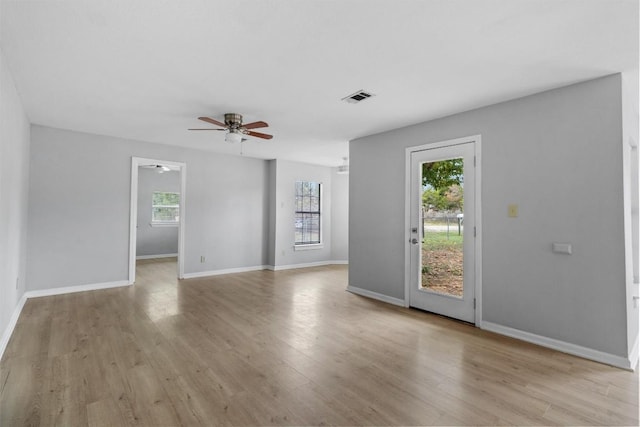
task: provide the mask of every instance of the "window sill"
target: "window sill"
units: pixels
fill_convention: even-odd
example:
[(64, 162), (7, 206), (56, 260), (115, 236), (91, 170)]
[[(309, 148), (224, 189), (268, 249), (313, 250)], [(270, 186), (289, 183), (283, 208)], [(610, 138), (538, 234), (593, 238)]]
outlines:
[(176, 222), (153, 222), (149, 224), (152, 227), (178, 227), (180, 223)]
[(325, 244), (319, 243), (321, 244), (306, 244), (294, 245), (294, 251), (316, 250), (323, 249), (324, 245)]

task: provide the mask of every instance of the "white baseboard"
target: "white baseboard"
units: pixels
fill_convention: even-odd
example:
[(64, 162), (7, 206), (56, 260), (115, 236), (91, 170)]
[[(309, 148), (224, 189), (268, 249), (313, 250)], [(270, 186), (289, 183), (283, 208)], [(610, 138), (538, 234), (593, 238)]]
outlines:
[(508, 327), (490, 322), (483, 321), (480, 328), (493, 332), (542, 346), (587, 359), (628, 370), (633, 370), (635, 366), (631, 366), (631, 362), (627, 358), (566, 342), (543, 336)]
[(190, 273), (185, 273), (183, 277), (185, 279), (198, 278), (210, 276), (222, 275), (227, 274), (247, 272), (267, 269), (268, 266), (261, 265), (255, 266), (234, 268), (215, 270), (206, 271)]
[(322, 266), (337, 264), (348, 264), (348, 261), (323, 261), (319, 262), (276, 266), (270, 265), (262, 265), (246, 267), (233, 268), (207, 271), (190, 273), (185, 273), (183, 278), (186, 279), (197, 278), (227, 274), (239, 273), (262, 270), (278, 271), (285, 270), (303, 268)]
[(131, 286), (127, 280), (123, 280), (121, 281), (107, 282), (101, 283), (81, 285), (39, 290), (27, 291), (25, 294), (26, 298), (32, 298), (65, 294), (79, 292), (98, 290), (126, 286)]
[(179, 253), (173, 253), (171, 254), (166, 254), (150, 255), (146, 255), (136, 256), (136, 260), (152, 259), (161, 258), (166, 258), (177, 257)]
[(271, 265), (267, 266), (267, 269), (274, 271), (278, 271), (294, 269), (314, 267), (330, 265), (330, 261), (318, 261), (320, 262), (302, 263), (298, 264), (282, 265), (271, 266)]
[(288, 270), (293, 269), (305, 268), (323, 266), (338, 264), (348, 264), (348, 261), (339, 260), (339, 261), (332, 260), (328, 261), (321, 261), (308, 263), (304, 263), (285, 265), (276, 265), (278, 266), (269, 265), (265, 266), (266, 269), (274, 271)]
[(339, 265), (348, 265), (349, 263), (349, 261), (347, 260), (334, 260), (330, 261), (330, 264)]
[(405, 303), (403, 299), (400, 299), (375, 292), (357, 287), (351, 286), (347, 286), (346, 290), (352, 293), (362, 296), (378, 300), (395, 305), (405, 307)]
[(631, 369), (635, 371), (638, 367), (639, 357), (639, 338), (640, 337), (636, 336), (635, 342), (629, 354), (629, 364), (631, 368)]
[(27, 299), (27, 297), (23, 294), (15, 308), (13, 313), (5, 330), (0, 340), (0, 361), (3, 356), (9, 341), (12, 335), (22, 310)]

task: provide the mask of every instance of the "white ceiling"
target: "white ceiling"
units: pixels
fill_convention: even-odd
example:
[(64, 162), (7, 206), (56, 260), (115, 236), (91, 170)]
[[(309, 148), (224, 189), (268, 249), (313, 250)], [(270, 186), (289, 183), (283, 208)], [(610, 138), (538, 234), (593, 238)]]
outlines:
[[(1, 45), (31, 123), (239, 155), (241, 147), (224, 143), (224, 132), (188, 132), (186, 128), (207, 126), (195, 118), (205, 115), (221, 120), (225, 112), (243, 113), (246, 122), (264, 119), (271, 127), (257, 130), (275, 135), (268, 143), (251, 137), (244, 145), (244, 156), (277, 158), (336, 166), (348, 152), (348, 140), (557, 87), (638, 67), (638, 0), (373, 0), (273, 1), (152, 0), (2, 1)], [(377, 95), (359, 104), (348, 104), (339, 100), (361, 88)]]

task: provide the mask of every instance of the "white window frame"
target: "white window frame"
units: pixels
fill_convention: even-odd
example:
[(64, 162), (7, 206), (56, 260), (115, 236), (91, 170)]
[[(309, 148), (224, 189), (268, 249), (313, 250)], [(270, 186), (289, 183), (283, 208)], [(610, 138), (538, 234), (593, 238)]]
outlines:
[[(323, 220), (324, 214), (324, 199), (323, 201), (324, 186), (322, 182), (311, 180), (299, 180), (295, 183), (301, 182), (316, 183), (319, 187), (319, 226), (320, 230), (319, 237), (319, 243), (295, 243), (295, 234), (294, 236), (294, 251), (298, 251), (313, 250), (322, 249), (324, 246), (323, 232), (324, 232)], [(298, 212), (296, 208), (296, 199), (297, 195), (294, 187), (294, 222), (295, 220), (295, 214)], [(294, 224), (294, 233), (295, 233), (295, 222)]]
[(154, 209), (157, 207), (178, 208), (178, 219), (182, 215), (181, 208), (180, 204), (174, 205), (153, 205), (153, 194), (158, 193), (165, 193), (174, 194), (178, 195), (178, 200), (180, 200), (180, 192), (164, 191), (153, 191), (152, 194), (151, 218), (152, 218), (150, 225), (153, 227), (178, 227), (180, 223), (180, 219), (173, 221), (161, 221), (153, 219), (154, 215)]

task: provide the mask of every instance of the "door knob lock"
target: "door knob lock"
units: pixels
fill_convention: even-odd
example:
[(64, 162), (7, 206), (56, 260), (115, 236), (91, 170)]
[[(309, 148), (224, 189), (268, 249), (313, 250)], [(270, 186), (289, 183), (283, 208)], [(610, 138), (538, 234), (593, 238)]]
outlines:
[(412, 238), (410, 242), (415, 245), (417, 245), (419, 242), (417, 238)]

